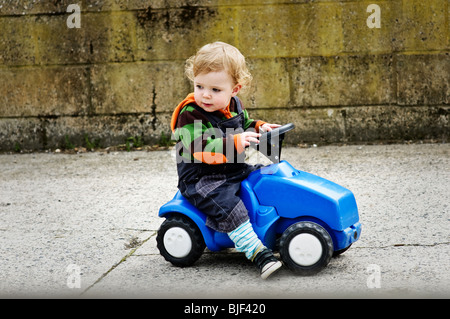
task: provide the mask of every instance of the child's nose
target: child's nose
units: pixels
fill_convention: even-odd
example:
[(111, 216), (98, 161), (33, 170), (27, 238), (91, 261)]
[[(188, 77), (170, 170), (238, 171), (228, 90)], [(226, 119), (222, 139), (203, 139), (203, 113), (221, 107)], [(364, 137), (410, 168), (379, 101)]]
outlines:
[(207, 98), (211, 98), (211, 95), (209, 91), (204, 91), (203, 96), (203, 97)]

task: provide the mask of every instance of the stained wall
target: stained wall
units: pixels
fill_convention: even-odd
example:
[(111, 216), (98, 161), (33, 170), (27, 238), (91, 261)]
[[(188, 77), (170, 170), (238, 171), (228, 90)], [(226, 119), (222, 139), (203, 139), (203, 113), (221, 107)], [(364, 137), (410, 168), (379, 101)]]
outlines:
[[(123, 143), (130, 136), (141, 136), (145, 143), (156, 143), (163, 134), (170, 134), (169, 123), (172, 110), (193, 88), (183, 74), (184, 61), (204, 44), (218, 40), (236, 45), (247, 58), (255, 81), (246, 95), (241, 96), (252, 117), (278, 123), (294, 122), (297, 128), (288, 138), (291, 143), (337, 143), (418, 140), (448, 141), (449, 123), (449, 6), (447, 0), (336, 1), (242, 0), (165, 0), (150, 1), (140, 0), (66, 0), (28, 1), (0, 0), (0, 150), (64, 148), (69, 142), (75, 145), (82, 145), (87, 138), (104, 146)], [(371, 4), (378, 4), (380, 28), (370, 28), (367, 20), (376, 11), (366, 11)], [(76, 20), (76, 12), (67, 10), (70, 4), (78, 4), (80, 28), (71, 27)]]

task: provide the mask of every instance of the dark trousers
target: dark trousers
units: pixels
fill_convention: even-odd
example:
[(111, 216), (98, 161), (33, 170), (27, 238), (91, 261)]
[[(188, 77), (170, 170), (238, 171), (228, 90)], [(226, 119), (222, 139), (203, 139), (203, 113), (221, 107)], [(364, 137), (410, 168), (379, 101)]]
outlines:
[(250, 173), (260, 167), (256, 166), (247, 165), (238, 171), (225, 174), (209, 174), (203, 176), (195, 182), (188, 184), (182, 180), (180, 184), (180, 189), (184, 197), (201, 211), (207, 215), (207, 220), (206, 225), (214, 230), (227, 233), (232, 231), (249, 219), (247, 209), (239, 196), (241, 183)]

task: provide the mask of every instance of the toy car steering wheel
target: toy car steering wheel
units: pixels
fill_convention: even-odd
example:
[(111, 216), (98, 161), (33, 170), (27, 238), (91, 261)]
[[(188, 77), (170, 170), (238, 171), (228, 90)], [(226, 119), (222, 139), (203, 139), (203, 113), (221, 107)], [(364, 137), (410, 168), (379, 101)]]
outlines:
[(256, 149), (269, 158), (272, 162), (277, 163), (280, 161), (282, 142), (283, 142), (285, 133), (295, 128), (295, 126), (293, 123), (289, 123), (276, 128), (271, 131), (263, 133), (259, 139), (259, 144), (253, 143), (250, 146)]
[(293, 123), (289, 123), (273, 129), (271, 129), (273, 130), (268, 132), (262, 133), (261, 137), (259, 138), (260, 142), (271, 139), (271, 137), (272, 135), (276, 136), (280, 136), (285, 134), (287, 132), (295, 128), (295, 126)]

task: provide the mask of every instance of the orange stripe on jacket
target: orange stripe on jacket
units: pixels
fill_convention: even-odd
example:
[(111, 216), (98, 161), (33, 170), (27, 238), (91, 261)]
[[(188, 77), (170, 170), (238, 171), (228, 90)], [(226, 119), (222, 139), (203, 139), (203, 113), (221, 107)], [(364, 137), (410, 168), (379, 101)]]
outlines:
[(207, 152), (195, 152), (193, 155), (195, 159), (196, 159), (204, 163), (212, 165), (217, 164), (223, 164), (227, 162), (228, 161), (225, 155), (221, 153)]
[(172, 115), (170, 126), (173, 133), (175, 130), (177, 121), (179, 113), (183, 108), (185, 106), (192, 103), (195, 103), (194, 93), (189, 93), (186, 98), (181, 102), (179, 104), (175, 109)]

